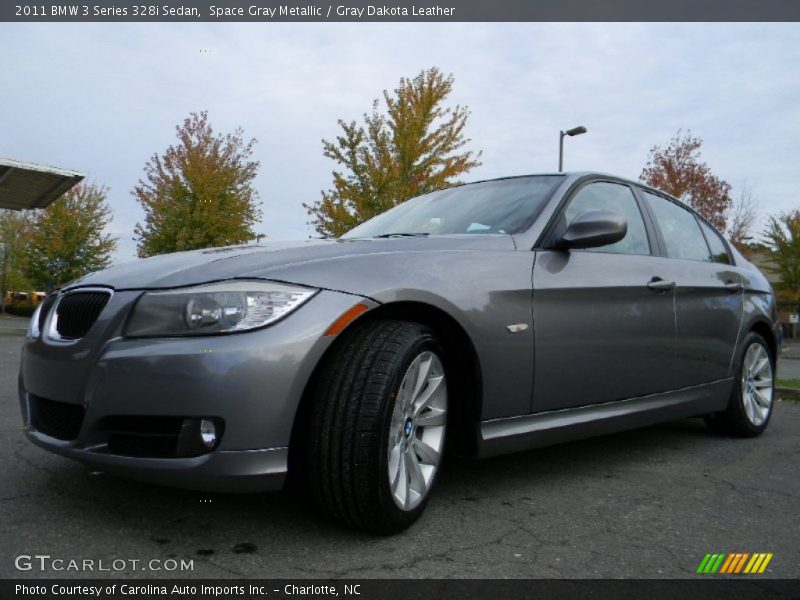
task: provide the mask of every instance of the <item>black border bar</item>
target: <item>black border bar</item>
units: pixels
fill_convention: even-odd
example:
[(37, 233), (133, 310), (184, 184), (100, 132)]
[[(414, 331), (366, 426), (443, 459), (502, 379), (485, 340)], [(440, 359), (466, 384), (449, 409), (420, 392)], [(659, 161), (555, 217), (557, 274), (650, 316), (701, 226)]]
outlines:
[[(743, 576), (726, 578), (700, 576), (694, 579), (668, 580), (592, 580), (522, 580), (473, 579), (457, 580), (404, 580), (398, 579), (376, 580), (311, 580), (163, 579), (159, 580), (113, 579), (0, 579), (0, 598), (7, 600), (35, 599), (44, 600), (186, 600), (264, 600), (268, 598), (279, 600), (315, 600), (319, 599), (364, 600), (409, 600), (413, 599), (452, 600), (502, 599), (507, 600), (544, 600), (555, 598), (611, 600), (645, 599), (652, 600), (713, 600), (718, 598), (726, 600), (780, 600), (800, 597), (800, 580), (770, 579), (757, 576)], [(20, 591), (19, 586), (36, 587), (38, 593)]]
[(800, 22), (800, 0), (384, 0), (184, 0), (3, 0), (0, 4), (0, 21), (9, 22), (335, 22), (675, 22)]

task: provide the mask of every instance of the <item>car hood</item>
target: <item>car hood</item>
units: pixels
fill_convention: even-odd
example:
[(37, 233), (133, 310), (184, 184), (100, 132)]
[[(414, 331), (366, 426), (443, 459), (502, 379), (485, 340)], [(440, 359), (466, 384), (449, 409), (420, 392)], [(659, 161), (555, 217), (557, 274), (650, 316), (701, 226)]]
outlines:
[(381, 255), (396, 255), (400, 253), (419, 253), (484, 250), (515, 250), (512, 236), (500, 234), (462, 235), (393, 238), (385, 239), (347, 239), (287, 241), (266, 242), (255, 245), (224, 247), (161, 255), (123, 264), (90, 274), (73, 282), (65, 287), (86, 286), (109, 286), (116, 289), (154, 289), (184, 286), (232, 278), (265, 278), (316, 286), (323, 285), (307, 275), (319, 269), (307, 269), (310, 263), (315, 263), (330, 275), (331, 270), (348, 270), (349, 259), (375, 256), (375, 269), (381, 269)]

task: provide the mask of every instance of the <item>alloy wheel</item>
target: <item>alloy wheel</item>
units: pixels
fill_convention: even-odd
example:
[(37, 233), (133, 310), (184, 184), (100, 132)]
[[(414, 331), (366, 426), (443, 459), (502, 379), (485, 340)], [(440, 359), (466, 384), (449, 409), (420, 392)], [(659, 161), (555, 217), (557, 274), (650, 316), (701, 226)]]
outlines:
[(433, 351), (423, 351), (411, 362), (403, 378), (396, 396), (389, 429), (388, 450), (388, 473), (391, 495), (396, 505), (404, 511), (411, 511), (423, 501), (431, 487), (441, 460), (447, 422), (447, 391), (445, 375), (441, 360)]
[(772, 364), (768, 353), (764, 346), (758, 343), (753, 343), (748, 348), (744, 356), (741, 380), (742, 398), (747, 419), (755, 426), (761, 426), (767, 418), (772, 407), (773, 393), (773, 373)]

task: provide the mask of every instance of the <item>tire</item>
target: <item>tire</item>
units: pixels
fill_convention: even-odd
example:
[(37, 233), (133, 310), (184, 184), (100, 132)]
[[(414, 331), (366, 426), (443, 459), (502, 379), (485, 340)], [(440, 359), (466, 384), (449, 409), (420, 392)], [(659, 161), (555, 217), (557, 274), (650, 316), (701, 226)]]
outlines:
[(770, 419), (774, 403), (775, 367), (775, 359), (768, 344), (761, 335), (751, 331), (746, 336), (737, 355), (734, 376), (734, 385), (726, 410), (705, 416), (704, 420), (709, 429), (716, 433), (744, 437), (753, 437), (761, 434), (766, 428)]
[[(322, 512), (347, 525), (385, 535), (402, 531), (417, 520), (427, 504), (441, 464), (447, 421), (447, 388), (442, 347), (429, 327), (417, 323), (391, 320), (374, 320), (345, 332), (314, 382), (307, 452), (308, 477), (313, 498)], [(411, 384), (420, 372), (426, 374), (420, 386)]]

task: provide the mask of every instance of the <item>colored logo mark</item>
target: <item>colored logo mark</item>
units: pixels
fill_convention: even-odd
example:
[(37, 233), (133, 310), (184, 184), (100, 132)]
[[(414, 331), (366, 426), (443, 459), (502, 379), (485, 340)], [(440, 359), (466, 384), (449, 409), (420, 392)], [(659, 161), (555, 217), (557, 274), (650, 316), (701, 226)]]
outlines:
[(698, 567), (695, 573), (706, 574), (756, 574), (764, 573), (768, 565), (773, 557), (773, 553), (707, 553)]

